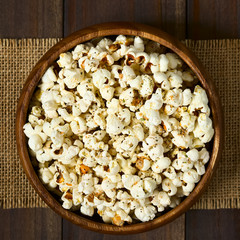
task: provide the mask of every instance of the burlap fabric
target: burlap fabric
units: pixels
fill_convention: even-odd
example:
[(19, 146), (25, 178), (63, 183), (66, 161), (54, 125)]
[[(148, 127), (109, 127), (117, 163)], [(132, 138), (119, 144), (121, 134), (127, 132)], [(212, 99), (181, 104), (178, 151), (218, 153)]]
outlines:
[[(225, 131), (226, 133), (224, 151), (216, 174), (207, 190), (201, 198), (192, 208), (197, 209), (238, 208), (240, 208), (240, 113), (240, 40), (224, 40), (194, 41), (188, 40), (184, 42), (199, 57), (214, 80), (219, 90), (224, 111), (225, 117)], [(0, 140), (0, 203), (2, 208), (39, 207), (46, 207), (46, 205), (35, 192), (28, 181), (19, 162), (16, 147), (14, 132), (14, 125), (17, 100), (24, 82), (31, 69), (41, 56), (60, 39), (35, 39), (11, 40), (1, 39), (0, 44), (0, 97), (1, 101), (0, 108), (1, 112), (0, 127), (1, 131)]]

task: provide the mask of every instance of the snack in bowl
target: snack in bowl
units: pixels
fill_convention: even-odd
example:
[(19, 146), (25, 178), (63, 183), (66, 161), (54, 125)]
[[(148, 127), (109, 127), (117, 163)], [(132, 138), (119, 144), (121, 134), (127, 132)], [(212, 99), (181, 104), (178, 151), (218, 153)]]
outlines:
[(29, 153), (37, 159), (39, 177), (49, 190), (61, 195), (62, 205), (64, 209), (79, 210), (83, 215), (92, 216), (96, 213), (101, 216), (104, 222), (120, 226), (138, 221), (145, 222), (152, 220), (162, 212), (176, 207), (184, 197), (190, 194), (205, 172), (205, 165), (209, 160), (209, 153), (205, 146), (212, 138), (214, 134), (207, 95), (195, 75), (183, 60), (176, 54), (158, 43), (143, 38), (119, 35), (116, 39), (104, 38), (77, 45), (73, 50), (60, 54), (56, 64), (49, 67), (43, 76), (29, 106), (28, 122), (24, 126), (24, 132), (28, 139)]

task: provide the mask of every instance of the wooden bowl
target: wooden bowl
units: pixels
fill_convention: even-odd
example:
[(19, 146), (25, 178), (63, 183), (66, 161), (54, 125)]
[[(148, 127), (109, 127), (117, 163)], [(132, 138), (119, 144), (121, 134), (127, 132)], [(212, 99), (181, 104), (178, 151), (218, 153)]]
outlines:
[[(161, 30), (143, 24), (120, 22), (122, 23), (106, 23), (92, 26), (78, 31), (63, 39), (50, 49), (39, 61), (35, 66), (28, 77), (20, 96), (17, 108), (16, 125), (16, 133), (17, 147), (21, 162), (29, 180), (39, 195), (52, 209), (63, 217), (78, 225), (87, 229), (99, 232), (113, 234), (132, 234), (147, 231), (159, 227), (172, 221), (190, 208), (198, 199), (209, 183), (212, 176), (216, 169), (217, 163), (219, 159), (223, 144), (223, 118), (218, 94), (211, 79), (200, 62), (193, 53), (180, 42)], [(210, 104), (215, 132), (213, 143), (213, 147), (210, 160), (205, 173), (191, 194), (187, 197), (175, 208), (149, 222), (133, 224), (120, 227), (99, 222), (96, 219), (83, 216), (64, 209), (61, 205), (44, 186), (41, 182), (33, 167), (29, 156), (26, 138), (23, 132), (23, 125), (26, 123), (29, 103), (33, 93), (40, 79), (49, 66), (59, 57), (60, 53), (65, 52), (79, 44), (98, 37), (113, 35), (121, 35), (119, 34), (138, 36), (152, 40), (163, 45), (177, 53), (189, 66), (194, 72), (207, 92)]]

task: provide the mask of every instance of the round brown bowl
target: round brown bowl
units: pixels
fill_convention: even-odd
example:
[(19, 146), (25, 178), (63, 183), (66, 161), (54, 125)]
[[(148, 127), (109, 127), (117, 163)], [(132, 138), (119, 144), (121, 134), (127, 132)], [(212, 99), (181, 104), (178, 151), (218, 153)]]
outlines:
[[(21, 93), (17, 107), (16, 124), (16, 133), (17, 147), (21, 162), (29, 180), (42, 199), (58, 214), (76, 224), (87, 229), (99, 232), (113, 234), (130, 234), (142, 232), (154, 229), (170, 222), (188, 210), (198, 199), (209, 183), (212, 176), (216, 169), (217, 163), (219, 159), (223, 144), (223, 118), (218, 94), (211, 79), (200, 62), (192, 52), (180, 42), (166, 33), (156, 28), (140, 24), (134, 23), (120, 22), (122, 23), (106, 23), (92, 26), (78, 31), (63, 39), (50, 49), (39, 61), (35, 66), (28, 77)], [(167, 212), (151, 221), (143, 223), (138, 223), (121, 227), (103, 223), (93, 217), (85, 217), (79, 213), (79, 215), (63, 208), (59, 202), (54, 197), (45, 187), (41, 182), (37, 174), (34, 169), (29, 156), (26, 138), (23, 132), (23, 125), (26, 123), (29, 103), (35, 89), (42, 76), (49, 66), (58, 58), (60, 54), (67, 51), (77, 45), (95, 38), (100, 37), (120, 34), (125, 35), (130, 35), (143, 37), (159, 43), (177, 53), (188, 65), (193, 71), (199, 79), (206, 91), (208, 96), (212, 112), (213, 124), (215, 132), (211, 152), (211, 157), (205, 173), (191, 194), (187, 197), (175, 208)]]

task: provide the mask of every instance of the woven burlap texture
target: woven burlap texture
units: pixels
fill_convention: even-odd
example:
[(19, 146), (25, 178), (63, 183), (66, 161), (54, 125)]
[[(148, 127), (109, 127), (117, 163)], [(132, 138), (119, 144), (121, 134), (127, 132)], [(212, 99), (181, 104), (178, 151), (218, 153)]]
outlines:
[[(210, 185), (207, 190), (201, 198), (192, 208), (197, 209), (238, 208), (240, 208), (240, 139), (240, 94), (240, 40), (219, 40), (197, 41), (185, 40), (186, 45), (199, 57), (214, 80), (219, 91), (224, 111), (225, 121), (225, 142), (224, 151), (216, 173)], [(0, 39), (0, 95), (1, 103), (0, 107), (1, 113), (0, 126), (1, 130), (0, 141), (0, 207), (7, 208), (36, 207), (46, 207), (46, 205), (35, 192), (24, 173), (19, 161), (16, 148), (14, 129), (17, 100), (25, 80), (34, 65), (45, 52), (60, 39)]]

